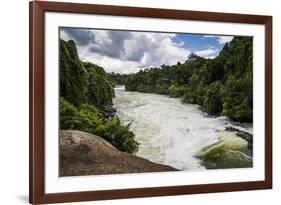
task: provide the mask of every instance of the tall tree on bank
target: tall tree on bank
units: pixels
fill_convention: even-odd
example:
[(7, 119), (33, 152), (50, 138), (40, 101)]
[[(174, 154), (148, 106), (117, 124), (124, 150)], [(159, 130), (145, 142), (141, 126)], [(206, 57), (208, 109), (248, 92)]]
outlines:
[(129, 130), (129, 125), (125, 126), (120, 123), (119, 119), (106, 116), (107, 108), (111, 106), (114, 95), (113, 83), (109, 80), (107, 75), (103, 68), (91, 63), (81, 61), (77, 53), (75, 42), (71, 40), (69, 41), (60, 40), (60, 129), (67, 129), (84, 131), (98, 135), (109, 142), (119, 150), (130, 153), (135, 153), (138, 149), (138, 143), (134, 140), (135, 134)]
[(154, 93), (170, 95), (172, 97), (181, 97), (184, 102), (200, 104), (208, 113), (218, 115), (225, 115), (236, 121), (245, 122), (252, 122), (253, 116), (252, 112), (253, 106), (253, 95), (252, 91), (253, 81), (253, 44), (252, 37), (234, 37), (232, 41), (225, 44), (218, 57), (214, 59), (205, 59), (192, 53), (184, 64), (179, 63), (171, 66), (164, 65), (159, 68), (153, 68), (142, 70), (135, 74), (130, 74), (125, 76), (125, 84), (126, 90), (131, 91)]

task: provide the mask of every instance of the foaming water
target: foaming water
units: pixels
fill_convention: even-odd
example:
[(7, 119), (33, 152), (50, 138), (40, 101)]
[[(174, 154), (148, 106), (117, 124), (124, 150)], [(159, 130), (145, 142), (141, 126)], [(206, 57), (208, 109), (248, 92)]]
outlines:
[(252, 125), (245, 123), (235, 123), (224, 117), (211, 117), (199, 109), (199, 105), (181, 103), (180, 99), (176, 98), (171, 98), (161, 95), (125, 91), (124, 86), (118, 86), (115, 90), (114, 106), (117, 110), (117, 115), (123, 124), (132, 123), (130, 128), (136, 135), (136, 140), (140, 143), (139, 150), (136, 155), (145, 158), (154, 162), (169, 165), (181, 170), (193, 170), (206, 169), (200, 163), (199, 159), (194, 157), (199, 151), (205, 147), (215, 143), (219, 140), (220, 135), (224, 132), (226, 127), (233, 127), (239, 130), (252, 134)]

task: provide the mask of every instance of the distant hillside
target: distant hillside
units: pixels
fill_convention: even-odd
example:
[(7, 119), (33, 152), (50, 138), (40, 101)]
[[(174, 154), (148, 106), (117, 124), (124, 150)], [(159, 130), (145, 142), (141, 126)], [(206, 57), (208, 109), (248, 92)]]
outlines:
[(253, 56), (253, 43), (251, 37), (236, 37), (230, 42), (225, 44), (219, 56), (214, 59), (207, 59), (191, 54), (186, 62), (182, 64), (181, 63), (171, 66), (163, 65), (159, 68), (149, 68), (138, 72), (138, 73), (125, 76), (125, 80), (118, 76), (111, 76), (111, 79), (122, 79), (125, 85), (127, 91), (133, 91), (163, 94), (173, 97), (181, 97), (184, 102), (200, 104), (208, 113), (216, 115), (224, 115), (236, 121), (245, 122), (252, 122), (253, 96), (252, 90), (253, 80), (253, 64), (252, 60)]

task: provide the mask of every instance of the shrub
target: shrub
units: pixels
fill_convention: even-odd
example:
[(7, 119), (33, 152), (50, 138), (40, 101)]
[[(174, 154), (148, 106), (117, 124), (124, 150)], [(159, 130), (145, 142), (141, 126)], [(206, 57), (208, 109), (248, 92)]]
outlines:
[(211, 114), (217, 114), (221, 113), (222, 109), (222, 102), (223, 86), (221, 82), (217, 81), (210, 85), (206, 92), (206, 95), (204, 101), (204, 105), (206, 109), (207, 112)]
[(171, 85), (168, 90), (169, 90), (169, 94), (172, 98), (173, 97), (177, 98), (182, 96), (184, 92), (184, 88), (181, 86), (175, 85)]
[(252, 76), (253, 75), (249, 74), (248, 75), (241, 79), (236, 79), (236, 78), (232, 76), (228, 79), (224, 96), (223, 110), (223, 114), (228, 116), (232, 119), (234, 120), (241, 121), (252, 122), (253, 115), (252, 111), (253, 103), (252, 97), (253, 99), (252, 92)]
[(170, 83), (169, 79), (163, 77), (156, 81), (155, 90), (156, 93), (161, 94), (168, 94), (168, 91)]
[(134, 136), (135, 136), (133, 132), (129, 131), (129, 128), (130, 124), (126, 126), (121, 125), (120, 121), (116, 119), (111, 119), (97, 128), (95, 131), (95, 133), (111, 143), (111, 144), (119, 149), (119, 150), (131, 153), (133, 153), (137, 152), (139, 144), (135, 141)]
[(131, 153), (135, 153), (138, 149), (138, 144), (133, 137), (135, 137), (134, 133), (129, 130), (129, 125), (125, 126), (121, 124), (119, 120), (117, 119), (104, 120), (102, 115), (99, 109), (94, 106), (90, 105), (84, 104), (77, 108), (73, 105), (63, 98), (60, 98), (60, 129), (74, 129), (83, 131), (95, 134), (109, 142), (118, 149), (125, 152)]

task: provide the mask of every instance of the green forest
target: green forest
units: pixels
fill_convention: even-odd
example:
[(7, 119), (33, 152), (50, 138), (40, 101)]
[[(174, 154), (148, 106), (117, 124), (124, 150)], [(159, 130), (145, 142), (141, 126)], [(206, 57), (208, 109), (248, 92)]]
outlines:
[(118, 149), (125, 152), (132, 153), (136, 153), (139, 145), (135, 138), (135, 134), (129, 130), (130, 124), (122, 125), (117, 117), (111, 114), (115, 111), (112, 107), (114, 95), (114, 85), (125, 85), (126, 91), (134, 91), (146, 93), (156, 93), (182, 99), (183, 103), (192, 103), (201, 105), (203, 110), (212, 115), (219, 116), (219, 115), (226, 116), (235, 121), (244, 122), (252, 122), (253, 96), (252, 92), (253, 76), (252, 50), (253, 44), (251, 37), (236, 37), (230, 42), (225, 44), (218, 57), (214, 59), (206, 59), (198, 56), (192, 53), (183, 64), (179, 62), (175, 65), (164, 65), (154, 68), (147, 68), (136, 73), (130, 74), (108, 73), (101, 67), (91, 63), (81, 61), (78, 55), (76, 46), (73, 40), (68, 41), (60, 40), (60, 129), (68, 129), (79, 130), (95, 134), (108, 141)]
[(109, 117), (108, 112), (112, 112), (112, 101), (114, 94), (113, 83), (109, 80), (107, 75), (103, 68), (91, 63), (81, 61), (77, 53), (77, 49), (74, 41), (68, 41), (60, 40), (60, 128), (65, 130), (70, 129), (83, 131), (95, 134), (101, 137), (109, 142), (119, 150), (130, 153), (135, 153), (138, 149), (138, 143), (134, 140), (135, 134), (129, 130), (129, 125), (126, 126), (122, 125), (118, 119), (113, 117)]
[(204, 111), (212, 115), (221, 115), (226, 116), (235, 121), (244, 122), (252, 122), (253, 118), (253, 96), (252, 92), (253, 88), (253, 56), (252, 52), (253, 46), (252, 37), (234, 37), (232, 41), (225, 44), (219, 55), (214, 59), (206, 59), (198, 56), (192, 53), (184, 63), (179, 62), (175, 65), (170, 66), (166, 65), (157, 68), (147, 68), (134, 74), (121, 75), (115, 73), (107, 74), (112, 83), (117, 84), (124, 84), (127, 91), (134, 91), (148, 93), (154, 93), (166, 95), (172, 97), (181, 98), (184, 103), (193, 103), (201, 105)]

